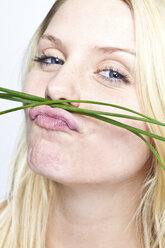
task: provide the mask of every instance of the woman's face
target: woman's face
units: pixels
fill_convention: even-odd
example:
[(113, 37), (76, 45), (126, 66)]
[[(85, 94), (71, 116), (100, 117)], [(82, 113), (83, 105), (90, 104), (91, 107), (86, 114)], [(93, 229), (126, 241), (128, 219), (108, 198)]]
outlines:
[[(137, 98), (135, 76), (135, 48), (134, 25), (132, 15), (128, 6), (123, 2), (119, 0), (82, 0), (68, 0), (59, 9), (51, 21), (39, 42), (37, 56), (43, 59), (39, 62), (35, 62), (34, 66), (26, 78), (23, 91), (31, 94), (56, 100), (61, 99), (90, 100), (110, 103), (120, 105), (134, 110), (140, 112), (140, 106)], [(58, 182), (69, 184), (76, 183), (117, 183), (143, 177), (149, 154), (149, 150), (143, 141), (137, 136), (126, 130), (90, 117), (74, 113), (70, 113), (77, 123), (78, 127), (78, 131), (69, 130), (54, 130), (38, 125), (29, 116), (29, 109), (25, 110), (27, 123), (28, 161), (30, 168), (37, 173)], [(126, 114), (131, 114), (125, 111), (106, 106), (82, 103), (71, 103), (76, 107), (80, 108)], [(146, 129), (146, 125), (142, 122), (113, 117), (111, 118), (141, 129)], [(43, 58), (44, 55), (49, 58)]]

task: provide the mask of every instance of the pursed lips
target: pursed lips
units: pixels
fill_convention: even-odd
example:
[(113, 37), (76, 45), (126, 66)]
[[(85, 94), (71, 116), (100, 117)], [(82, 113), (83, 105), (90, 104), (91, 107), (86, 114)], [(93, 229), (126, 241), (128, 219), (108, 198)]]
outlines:
[(44, 126), (45, 124), (45, 127), (55, 129), (58, 127), (63, 128), (67, 127), (72, 130), (75, 131), (79, 131), (78, 125), (76, 121), (72, 115), (67, 111), (63, 109), (57, 108), (53, 108), (47, 105), (41, 105), (34, 107), (30, 108), (29, 112), (29, 116), (31, 120), (35, 120), (39, 122), (37, 123), (40, 124)]

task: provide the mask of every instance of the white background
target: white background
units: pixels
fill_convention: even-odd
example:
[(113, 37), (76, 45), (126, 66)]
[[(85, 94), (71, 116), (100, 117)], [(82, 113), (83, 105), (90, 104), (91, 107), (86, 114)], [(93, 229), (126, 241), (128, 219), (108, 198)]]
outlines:
[[(51, 7), (55, 1), (53, 0), (13, 0), (1, 0), (0, 3), (0, 86), (5, 88), (9, 88), (15, 90), (21, 90), (21, 81), (20, 76), (22, 59), (26, 48), (29, 42), (35, 31), (44, 18)], [(19, 110), (18, 112), (15, 112), (4, 115), (0, 115), (0, 198), (4, 198), (6, 190), (7, 176), (9, 165), (12, 156), (19, 136), (19, 130), (22, 124), (24, 117), (23, 110)], [(0, 100), (0, 111), (10, 108), (21, 106), (21, 104), (4, 100)]]

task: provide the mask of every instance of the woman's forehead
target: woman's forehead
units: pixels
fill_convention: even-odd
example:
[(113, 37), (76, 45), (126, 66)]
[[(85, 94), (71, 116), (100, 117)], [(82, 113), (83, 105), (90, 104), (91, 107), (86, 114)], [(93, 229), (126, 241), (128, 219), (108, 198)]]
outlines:
[(120, 0), (104, 0), (104, 4), (102, 0), (67, 0), (59, 9), (52, 19), (45, 32), (46, 33), (56, 36), (69, 46), (75, 46), (76, 44), (80, 46), (87, 45), (92, 47), (97, 45), (105, 47), (110, 46), (115, 46), (128, 49), (135, 50), (135, 42), (134, 33), (135, 35), (133, 17), (128, 5)]

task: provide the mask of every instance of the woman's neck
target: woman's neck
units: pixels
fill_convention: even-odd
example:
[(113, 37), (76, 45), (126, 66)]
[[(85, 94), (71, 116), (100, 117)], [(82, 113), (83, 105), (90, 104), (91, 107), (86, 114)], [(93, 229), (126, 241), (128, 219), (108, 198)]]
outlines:
[(57, 183), (55, 185), (54, 197), (51, 204), (47, 229), (47, 248), (55, 248), (53, 247), (61, 248), (89, 248), (93, 247), (98, 248), (117, 248), (121, 247), (136, 248), (141, 248), (143, 247), (140, 241), (140, 236), (137, 232), (134, 221), (130, 222), (135, 212), (140, 200), (140, 186), (143, 182), (136, 182), (136, 180), (132, 180), (132, 181), (115, 186), (106, 184), (102, 185), (89, 185), (91, 184), (68, 186)]

